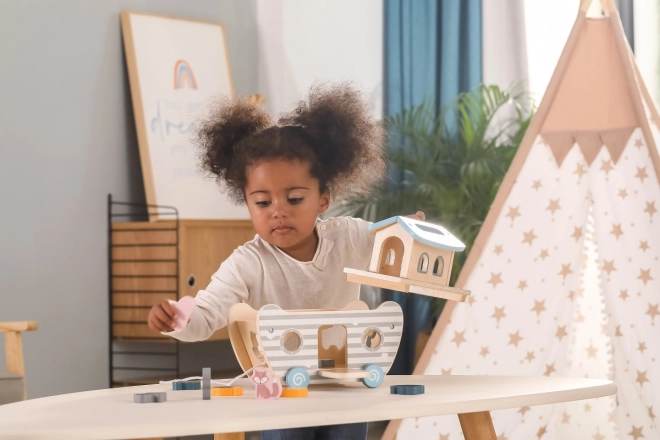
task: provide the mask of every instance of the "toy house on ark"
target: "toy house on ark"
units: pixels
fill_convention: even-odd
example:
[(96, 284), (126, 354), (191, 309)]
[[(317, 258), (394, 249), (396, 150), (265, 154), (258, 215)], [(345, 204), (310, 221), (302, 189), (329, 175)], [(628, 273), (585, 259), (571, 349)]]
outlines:
[(384, 288), (458, 301), (465, 301), (469, 291), (448, 286), (455, 252), (464, 250), (466, 246), (445, 229), (437, 225), (405, 217), (397, 216), (372, 224), (368, 231), (376, 236), (368, 271), (344, 268), (348, 281)]

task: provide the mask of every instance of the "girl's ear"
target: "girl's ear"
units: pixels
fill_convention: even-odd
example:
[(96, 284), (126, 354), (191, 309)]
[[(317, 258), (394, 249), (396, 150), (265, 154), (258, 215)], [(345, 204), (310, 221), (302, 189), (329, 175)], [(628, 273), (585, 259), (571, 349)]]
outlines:
[(323, 213), (329, 208), (330, 200), (330, 195), (329, 191), (325, 191), (327, 192), (321, 193), (320, 198), (319, 209), (319, 213)]

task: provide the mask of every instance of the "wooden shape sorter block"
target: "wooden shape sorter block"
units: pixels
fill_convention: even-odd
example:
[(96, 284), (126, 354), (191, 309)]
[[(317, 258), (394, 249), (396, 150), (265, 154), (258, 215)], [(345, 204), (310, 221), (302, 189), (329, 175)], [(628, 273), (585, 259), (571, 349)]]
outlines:
[(199, 381), (189, 381), (191, 382), (183, 381), (172, 382), (172, 389), (176, 391), (183, 390), (200, 390), (201, 388), (201, 382)]
[(203, 368), (202, 373), (202, 384), (203, 400), (210, 400), (211, 396), (211, 368)]
[(151, 392), (149, 393), (138, 393), (134, 394), (134, 403), (159, 403), (166, 402), (167, 396), (165, 392)]
[(229, 387), (213, 387), (211, 391), (212, 396), (220, 397), (224, 397), (243, 396), (243, 387), (237, 386), (233, 386)]
[(282, 393), (280, 397), (285, 398), (298, 398), (307, 397), (308, 395), (308, 388), (291, 388), (285, 387), (287, 388), (283, 388)]
[(415, 395), (424, 394), (425, 390), (424, 385), (392, 385), (390, 388), (390, 394), (409, 395)]
[(256, 399), (265, 400), (273, 400), (277, 399), (281, 396), (282, 388), (282, 384), (280, 378), (271, 372), (270, 368), (258, 367), (253, 370), (250, 378), (255, 385), (255, 393), (254, 395)]
[(175, 309), (177, 314), (178, 314), (174, 328), (174, 330), (179, 331), (183, 330), (186, 326), (192, 312), (196, 306), (195, 299), (191, 296), (184, 296), (177, 302), (169, 301)]

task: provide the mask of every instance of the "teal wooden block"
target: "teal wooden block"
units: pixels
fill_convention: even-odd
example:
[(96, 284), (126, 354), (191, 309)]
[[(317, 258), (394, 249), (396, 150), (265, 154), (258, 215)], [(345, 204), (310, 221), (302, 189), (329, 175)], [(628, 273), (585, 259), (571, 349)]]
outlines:
[(408, 395), (415, 395), (424, 394), (425, 390), (423, 385), (391, 385), (390, 390), (391, 394)]
[(173, 382), (172, 385), (172, 389), (175, 390), (200, 390), (201, 388), (201, 381), (191, 381), (189, 382), (185, 381), (181, 381), (179, 382)]

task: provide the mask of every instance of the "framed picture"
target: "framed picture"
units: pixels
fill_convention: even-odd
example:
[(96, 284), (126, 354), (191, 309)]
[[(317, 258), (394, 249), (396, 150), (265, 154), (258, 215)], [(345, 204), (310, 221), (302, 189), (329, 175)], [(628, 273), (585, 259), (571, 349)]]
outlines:
[(249, 219), (247, 208), (234, 206), (226, 196), (220, 192), (214, 180), (203, 175), (199, 168), (199, 153), (193, 142), (196, 128), (201, 120), (207, 117), (214, 101), (222, 97), (235, 97), (224, 28), (218, 23), (130, 11), (122, 11), (121, 24), (131, 91), (147, 203), (177, 207), (181, 219)]

